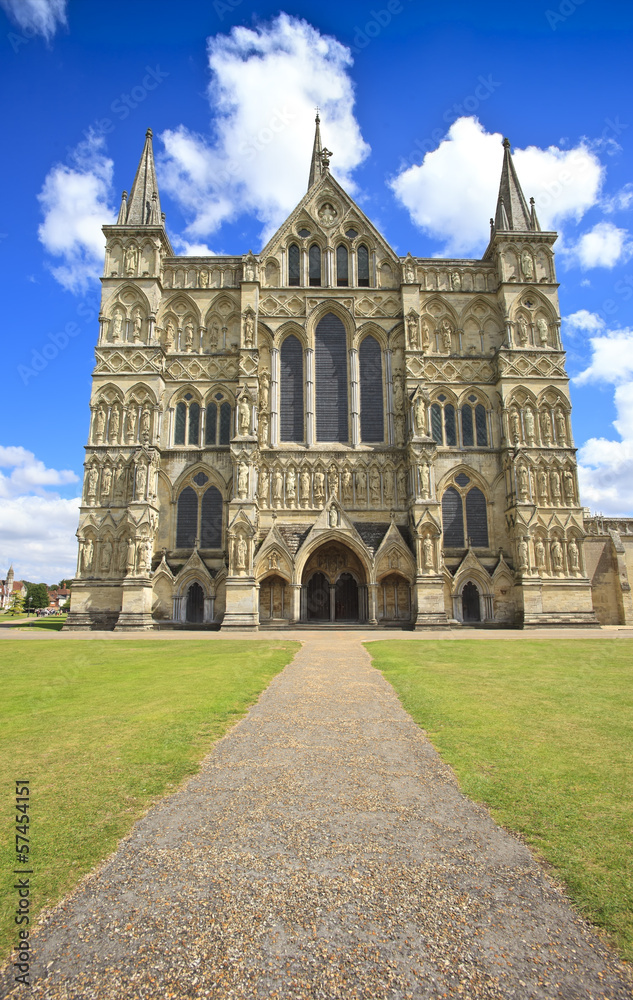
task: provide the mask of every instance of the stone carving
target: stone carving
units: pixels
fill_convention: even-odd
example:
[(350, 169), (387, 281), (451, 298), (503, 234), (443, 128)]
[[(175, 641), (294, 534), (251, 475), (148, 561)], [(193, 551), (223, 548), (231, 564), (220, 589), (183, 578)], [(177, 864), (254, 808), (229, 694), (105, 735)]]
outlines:
[(365, 506), (367, 501), (367, 479), (365, 471), (360, 471), (356, 473), (356, 496), (357, 504), (361, 506)]
[(430, 495), (430, 470), (429, 466), (426, 462), (418, 463), (418, 467), (420, 490), (420, 498), (427, 499)]
[(415, 398), (413, 404), (413, 417), (414, 431), (416, 436), (422, 436), (426, 435), (427, 417), (426, 401), (419, 393)]
[(108, 441), (113, 444), (118, 444), (120, 423), (120, 414), (117, 406), (113, 406), (111, 410), (108, 433)]
[(127, 495), (127, 471), (125, 467), (121, 466), (116, 475), (114, 490), (114, 502), (124, 502)]
[(166, 325), (165, 332), (165, 347), (167, 351), (170, 351), (173, 347), (176, 333), (175, 328), (173, 323), (170, 319)]
[(259, 418), (259, 424), (258, 428), (259, 434), (259, 441), (261, 446), (265, 448), (268, 444), (269, 428), (269, 417), (267, 412), (261, 412)]
[(95, 441), (98, 445), (103, 442), (106, 420), (106, 414), (104, 408), (100, 406), (97, 410), (95, 417)]
[(134, 571), (136, 563), (136, 543), (134, 538), (130, 536), (127, 541), (126, 562), (125, 568), (127, 575), (131, 575)]
[(133, 315), (133, 342), (137, 344), (142, 342), (142, 316), (140, 308), (135, 308)]
[(407, 473), (405, 468), (401, 467), (398, 471), (397, 476), (397, 484), (398, 500), (401, 505), (406, 501), (408, 492), (407, 485)]
[(451, 275), (451, 283), (453, 291), (461, 291), (461, 277), (459, 272), (454, 271)]
[(413, 259), (409, 257), (405, 262), (404, 267), (404, 273), (405, 283), (415, 283), (416, 279), (416, 270), (415, 265)]
[(123, 318), (121, 313), (118, 310), (114, 313), (112, 329), (112, 342), (118, 342), (122, 339), (123, 327)]
[(526, 281), (532, 281), (534, 277), (534, 267), (532, 258), (528, 251), (524, 251), (521, 257), (521, 270)]
[(209, 280), (209, 275), (207, 270), (204, 269), (200, 271), (199, 278), (199, 288), (207, 288)]
[(269, 570), (274, 569), (279, 569), (279, 561), (277, 553), (273, 552), (269, 557), (268, 562), (268, 566)]
[(573, 537), (568, 544), (568, 560), (569, 568), (572, 573), (577, 573), (580, 571), (579, 550), (578, 545)]
[(314, 502), (316, 506), (320, 508), (323, 506), (325, 499), (325, 475), (321, 469), (317, 469), (314, 474)]
[(539, 317), (536, 322), (537, 331), (539, 339), (539, 343), (542, 348), (548, 346), (549, 338), (549, 333), (547, 321), (543, 317)]
[(452, 347), (452, 338), (453, 328), (451, 323), (446, 317), (441, 321), (440, 328), (440, 334), (442, 345), (443, 352), (450, 354)]
[(410, 312), (407, 318), (407, 323), (408, 345), (410, 350), (418, 350), (419, 346), (418, 338), (419, 334), (419, 321), (417, 316), (414, 312)]
[(141, 420), (140, 424), (141, 432), (141, 437), (144, 443), (149, 443), (150, 439), (151, 419), (150, 409), (144, 408), (141, 413)]
[(426, 570), (432, 570), (435, 568), (434, 553), (434, 544), (430, 536), (427, 534), (424, 538), (422, 548), (423, 546), (423, 565)]
[(527, 320), (524, 316), (520, 316), (518, 322), (518, 337), (520, 346), (524, 347), (527, 345), (529, 337), (529, 332)]
[(535, 436), (535, 423), (534, 414), (531, 407), (527, 406), (523, 412), (523, 418), (525, 433), (526, 443), (531, 446), (534, 444)]
[(555, 469), (553, 469), (550, 474), (551, 493), (553, 505), (559, 506), (561, 502), (561, 481), (559, 472)]
[(111, 567), (113, 547), (111, 542), (108, 538), (102, 543), (101, 550), (101, 568), (105, 573), (109, 572)]
[(397, 447), (402, 447), (404, 443), (404, 415), (398, 412), (395, 416), (395, 443)]
[(390, 470), (386, 470), (383, 477), (383, 490), (384, 504), (387, 506), (392, 506), (394, 501), (394, 485), (393, 472)]
[(302, 508), (308, 508), (310, 505), (310, 474), (307, 468), (304, 467), (301, 471), (300, 478), (301, 504)]
[(124, 266), (126, 275), (135, 275), (137, 270), (139, 255), (137, 247), (131, 244), (126, 250), (124, 256)]
[(126, 418), (125, 435), (126, 443), (129, 444), (133, 443), (135, 437), (137, 422), (137, 418), (138, 412), (136, 406), (132, 404), (128, 408)]
[(218, 324), (214, 322), (211, 327), (210, 334), (210, 347), (211, 351), (215, 351), (218, 347), (219, 329)]
[(279, 468), (275, 468), (272, 479), (273, 483), (273, 506), (278, 509), (282, 507), (283, 503), (283, 474)]
[(372, 466), (369, 475), (369, 493), (371, 504), (374, 506), (381, 506), (381, 478), (377, 466)]
[(247, 463), (241, 460), (238, 465), (238, 498), (242, 500), (248, 498), (249, 480), (249, 467)]
[(424, 319), (421, 325), (421, 347), (423, 351), (429, 350), (430, 345), (430, 330), (428, 322)]
[(152, 544), (149, 538), (145, 540), (141, 539), (138, 544), (137, 549), (137, 572), (140, 574), (144, 574), (148, 572), (151, 566)]
[(518, 472), (518, 479), (519, 495), (521, 500), (527, 500), (529, 491), (529, 474), (527, 468), (524, 466), (520, 466)]
[(547, 504), (549, 499), (548, 480), (547, 473), (542, 469), (538, 474), (538, 492), (541, 503)]
[(529, 549), (527, 540), (524, 536), (519, 543), (519, 569), (524, 572), (529, 570)]
[(338, 526), (338, 513), (335, 507), (331, 507), (329, 511), (328, 517), (329, 527), (333, 528)]
[(537, 570), (541, 573), (544, 572), (546, 565), (546, 553), (545, 546), (541, 537), (539, 536), (536, 541), (535, 546), (535, 557)]
[(567, 504), (571, 506), (575, 504), (575, 487), (574, 476), (572, 472), (568, 470), (566, 470), (563, 475), (563, 480), (565, 497)]
[(185, 351), (189, 353), (193, 350), (194, 329), (192, 323), (188, 322), (185, 326)]
[(251, 426), (251, 403), (249, 397), (245, 394), (243, 394), (238, 401), (238, 432), (240, 436), (246, 436), (250, 434)]
[(245, 572), (247, 567), (247, 558), (248, 548), (246, 540), (242, 534), (240, 533), (237, 538), (236, 543), (236, 567), (238, 571)]
[(541, 438), (544, 445), (548, 447), (551, 443), (552, 433), (552, 428), (551, 419), (549, 411), (545, 409), (540, 413)]
[(244, 264), (244, 281), (248, 282), (252, 282), (256, 280), (256, 263), (255, 258), (249, 255)]
[(510, 434), (512, 442), (515, 446), (519, 444), (521, 439), (521, 424), (519, 414), (515, 408), (510, 411)]
[(341, 476), (342, 498), (344, 503), (348, 505), (352, 503), (353, 499), (352, 476), (349, 468), (345, 466), (342, 472)]
[(106, 503), (109, 498), (112, 486), (113, 475), (112, 470), (109, 466), (106, 466), (102, 472), (101, 483), (101, 501)]
[(286, 473), (286, 499), (287, 505), (293, 508), (296, 506), (296, 473), (294, 467), (291, 466)]
[(145, 493), (147, 478), (147, 470), (144, 463), (140, 463), (136, 465), (135, 476), (135, 498), (138, 500), (145, 500)]
[(551, 553), (552, 567), (555, 572), (562, 572), (563, 568), (563, 551), (562, 546), (558, 538), (555, 538), (552, 543), (551, 548)]
[(320, 221), (326, 226), (330, 226), (333, 225), (337, 218), (338, 213), (332, 204), (327, 202), (322, 205), (318, 213)]
[(249, 311), (245, 314), (244, 323), (244, 344), (246, 348), (252, 348), (254, 343), (254, 338), (255, 322), (254, 317), (251, 311)]
[(82, 546), (81, 564), (84, 572), (88, 572), (92, 567), (94, 548), (93, 541), (89, 538), (85, 540)]
[(269, 407), (269, 397), (270, 375), (268, 371), (265, 369), (259, 373), (259, 405), (260, 411), (268, 411)]
[(328, 496), (338, 498), (338, 471), (335, 465), (333, 463), (328, 470), (327, 479)]
[(87, 491), (86, 489), (87, 502), (89, 505), (94, 506), (96, 502), (97, 489), (99, 474), (97, 469), (93, 464), (88, 471), (87, 476)]
[(258, 490), (258, 498), (260, 506), (268, 507), (268, 503), (270, 484), (268, 471), (266, 467), (262, 466), (259, 471)]
[(557, 409), (555, 413), (556, 430), (556, 434), (559, 445), (566, 447), (567, 445), (567, 429), (565, 415), (561, 409)]

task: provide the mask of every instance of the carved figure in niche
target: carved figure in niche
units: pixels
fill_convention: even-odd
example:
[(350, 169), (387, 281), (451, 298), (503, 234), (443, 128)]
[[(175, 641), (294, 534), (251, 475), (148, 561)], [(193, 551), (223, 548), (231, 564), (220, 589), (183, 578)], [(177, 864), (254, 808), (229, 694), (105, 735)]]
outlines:
[(356, 473), (356, 496), (357, 504), (362, 506), (366, 505), (367, 499), (367, 480), (365, 470)]
[(415, 266), (413, 260), (410, 258), (406, 260), (404, 267), (405, 279), (405, 283), (415, 283), (416, 279), (416, 271)]
[(114, 315), (112, 329), (112, 341), (117, 342), (121, 340), (122, 336), (123, 319), (121, 313), (117, 310)]
[(217, 349), (218, 345), (219, 329), (218, 324), (214, 322), (211, 327), (210, 334), (210, 347), (211, 351), (215, 351)]
[(240, 461), (238, 465), (238, 499), (245, 499), (248, 495), (249, 468), (246, 462)]
[(94, 505), (96, 501), (97, 487), (99, 475), (96, 467), (92, 465), (87, 474), (87, 500), (89, 505)]
[(407, 328), (409, 348), (411, 350), (418, 350), (419, 323), (418, 318), (414, 313), (410, 313), (407, 319)]
[(188, 322), (185, 327), (185, 352), (191, 352), (193, 348), (194, 331), (192, 323)]
[(538, 490), (540, 499), (543, 503), (547, 503), (548, 499), (548, 478), (545, 471), (541, 470), (538, 474)]
[(404, 443), (404, 415), (398, 412), (395, 416), (395, 440), (396, 446), (401, 447)]
[(579, 554), (579, 548), (573, 536), (568, 545), (568, 558), (570, 571), (573, 573), (577, 573), (580, 569)]
[(140, 309), (138, 308), (134, 310), (133, 317), (133, 343), (141, 343), (142, 319), (142, 315)]
[(555, 469), (553, 469), (550, 474), (551, 492), (553, 504), (557, 506), (560, 505), (561, 499), (561, 483), (559, 471)]
[(328, 517), (329, 527), (333, 528), (338, 526), (338, 513), (335, 507), (331, 507), (329, 511)]
[(330, 203), (325, 203), (318, 212), (319, 218), (324, 225), (328, 226), (333, 224), (338, 216), (335, 207)]
[(535, 433), (535, 424), (534, 415), (531, 407), (526, 407), (523, 412), (526, 441), (528, 445), (532, 445), (534, 443)]
[(259, 471), (258, 490), (258, 498), (261, 506), (267, 506), (269, 497), (269, 474), (266, 467), (262, 466)]
[(276, 468), (273, 473), (273, 504), (275, 508), (280, 508), (283, 504), (283, 475), (280, 469)]
[(253, 282), (255, 279), (255, 269), (253, 260), (251, 258), (247, 258), (244, 265), (244, 281), (249, 282)]
[(204, 270), (201, 270), (199, 276), (199, 288), (207, 288), (208, 286), (209, 278), (208, 271)]
[(270, 376), (268, 371), (265, 369), (260, 373), (259, 380), (259, 403), (260, 411), (268, 411), (269, 407), (269, 394)]
[(114, 490), (114, 501), (123, 502), (126, 498), (126, 491), (127, 470), (123, 465), (119, 469), (116, 475)]
[(575, 502), (575, 490), (574, 477), (571, 471), (568, 470), (564, 472), (563, 477), (564, 490), (566, 501), (569, 505), (573, 505)]
[(118, 443), (120, 423), (120, 415), (118, 407), (114, 406), (111, 410), (110, 416), (108, 436), (109, 442), (114, 444)]
[(132, 245), (127, 248), (124, 255), (124, 259), (125, 271), (127, 275), (134, 275), (136, 272), (139, 258), (138, 249)]
[(266, 447), (268, 443), (269, 421), (268, 412), (261, 412), (259, 419), (259, 439), (261, 447)]
[(252, 313), (248, 312), (245, 317), (244, 322), (244, 343), (246, 348), (252, 348), (254, 341), (254, 331), (255, 325)]
[(110, 540), (106, 539), (102, 544), (101, 549), (101, 567), (104, 572), (109, 572), (111, 565), (113, 548)]
[(89, 537), (83, 544), (82, 553), (82, 569), (87, 572), (92, 568), (92, 564), (94, 552), (94, 546), (92, 541)]
[(535, 544), (535, 557), (537, 570), (541, 572), (545, 570), (546, 562), (546, 553), (544, 544), (542, 539), (539, 535)]
[(434, 569), (434, 544), (430, 536), (428, 534), (424, 536), (423, 545), (423, 565), (425, 569), (430, 570)]
[(136, 561), (136, 545), (134, 537), (129, 537), (127, 541), (126, 563), (125, 568), (128, 575), (134, 572)]
[(296, 473), (294, 467), (291, 466), (286, 473), (286, 499), (289, 506), (295, 507), (296, 503)]
[(269, 570), (272, 569), (279, 569), (279, 561), (277, 553), (273, 552), (269, 557), (268, 562), (268, 566)]
[(529, 571), (529, 550), (527, 541), (525, 537), (523, 537), (519, 545), (519, 567), (521, 571)]
[(430, 494), (430, 469), (428, 463), (420, 463), (418, 467), (420, 487), (420, 496), (423, 498), (428, 498)]
[(167, 351), (171, 350), (174, 344), (175, 334), (176, 333), (175, 328), (173, 323), (170, 319), (166, 325), (165, 332), (165, 347)]
[(451, 353), (452, 345), (452, 336), (453, 330), (452, 325), (448, 319), (444, 318), (440, 325), (440, 333), (442, 344), (442, 348), (445, 353)]
[(416, 436), (423, 436), (426, 432), (426, 404), (424, 398), (418, 394), (414, 400), (413, 407), (414, 427)]
[(510, 432), (512, 443), (517, 446), (520, 442), (521, 436), (521, 424), (519, 414), (515, 408), (510, 411)]
[(314, 501), (316, 506), (321, 507), (323, 506), (325, 498), (325, 476), (322, 470), (319, 469), (314, 472)]
[(524, 347), (527, 345), (529, 337), (529, 332), (527, 320), (524, 316), (520, 316), (518, 322), (518, 337), (520, 346)]
[(240, 571), (246, 571), (247, 551), (247, 543), (243, 535), (239, 533), (236, 543), (236, 568)]
[(453, 291), (461, 291), (461, 275), (456, 271), (451, 274), (451, 283)]
[(558, 443), (565, 448), (567, 445), (567, 428), (565, 416), (561, 409), (557, 409), (555, 413), (556, 432)]
[(541, 347), (547, 347), (549, 340), (549, 333), (547, 321), (542, 316), (537, 319), (536, 325), (539, 339), (539, 343)]
[(343, 470), (341, 475), (342, 497), (344, 504), (351, 504), (353, 499), (352, 482), (352, 475), (347, 465)]
[(528, 251), (524, 251), (521, 257), (521, 269), (525, 280), (530, 281), (534, 280), (534, 267), (532, 258)]
[(525, 466), (521, 466), (518, 471), (518, 475), (519, 495), (522, 500), (527, 500), (529, 489), (529, 476), (527, 468)]
[(385, 505), (389, 506), (393, 505), (394, 499), (394, 487), (393, 472), (390, 470), (386, 470), (383, 477), (383, 492)]
[(112, 485), (113, 474), (110, 467), (106, 466), (102, 472), (101, 483), (101, 497), (105, 502), (109, 497)]
[(133, 442), (135, 438), (136, 432), (138, 411), (135, 405), (131, 405), (127, 412), (125, 433), (126, 441), (129, 444)]
[(141, 574), (147, 572), (149, 565), (149, 557), (152, 558), (147, 548), (148, 543), (144, 540), (141, 540), (138, 545), (137, 550), (137, 571)]
[(240, 397), (238, 404), (238, 428), (240, 436), (245, 436), (250, 433), (251, 421), (251, 405), (250, 400), (245, 394)]
[(137, 500), (141, 500), (145, 499), (145, 491), (147, 479), (147, 470), (145, 464), (139, 464), (136, 466), (135, 481), (135, 497)]
[(381, 479), (380, 474), (376, 466), (371, 467), (369, 477), (369, 490), (370, 500), (373, 505), (380, 506), (381, 504)]
[(104, 409), (100, 406), (97, 410), (95, 417), (95, 439), (96, 443), (100, 443), (103, 441), (106, 419), (106, 414)]
[(151, 415), (149, 409), (142, 409), (141, 420), (141, 437), (145, 442), (149, 442), (150, 437)]
[(423, 351), (429, 350), (430, 345), (430, 330), (428, 322), (425, 320), (423, 320), (421, 326), (421, 347)]
[(541, 433), (542, 442), (546, 446), (550, 446), (552, 435), (552, 429), (551, 418), (548, 410), (544, 409), (541, 413), (540, 417)]
[(307, 468), (302, 468), (300, 475), (300, 481), (301, 503), (302, 508), (307, 508), (310, 504), (310, 474)]
[(398, 554), (396, 550), (392, 550), (389, 554), (388, 564), (390, 569), (399, 569), (400, 565), (400, 559)]
[(398, 500), (402, 505), (406, 500), (408, 491), (407, 488), (407, 473), (405, 469), (401, 467), (398, 471), (397, 476), (397, 484)]
[(338, 471), (335, 465), (331, 465), (328, 471), (327, 480), (328, 496), (338, 498)]
[(563, 551), (562, 546), (558, 538), (555, 538), (552, 543), (551, 548), (551, 552), (552, 566), (555, 572), (561, 572), (563, 569)]

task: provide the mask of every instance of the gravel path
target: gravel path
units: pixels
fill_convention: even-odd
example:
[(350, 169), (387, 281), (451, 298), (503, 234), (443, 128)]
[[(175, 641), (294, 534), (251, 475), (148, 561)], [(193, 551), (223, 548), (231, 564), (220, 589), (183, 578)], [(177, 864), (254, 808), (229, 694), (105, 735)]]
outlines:
[[(454, 777), (401, 706), (355, 636), (338, 633), (310, 639), (246, 717), (209, 753), (198, 776), (140, 820), (113, 856), (48, 916), (35, 937), (34, 988), (14, 992), (31, 1000), (118, 1000), (184, 998), (311, 1000), (403, 1000), (407, 998), (630, 1000), (633, 991), (628, 972), (574, 913), (522, 844), (495, 826), (486, 812), (460, 795)], [(4, 995), (11, 995), (11, 978), (3, 979)]]

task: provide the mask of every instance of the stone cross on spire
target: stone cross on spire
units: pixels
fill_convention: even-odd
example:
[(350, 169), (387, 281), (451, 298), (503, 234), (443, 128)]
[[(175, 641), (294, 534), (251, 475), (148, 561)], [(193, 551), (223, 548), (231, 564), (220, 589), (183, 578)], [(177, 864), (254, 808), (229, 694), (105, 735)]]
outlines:
[(148, 127), (144, 147), (129, 198), (124, 191), (118, 220), (118, 224), (127, 225), (162, 225), (162, 219), (154, 161), (152, 142), (152, 130)]
[(322, 149), (320, 129), (320, 121), (319, 110), (317, 107), (317, 113), (315, 119), (315, 135), (311, 162), (309, 178), (308, 190), (318, 181), (326, 170), (330, 160), (324, 163), (323, 152), (328, 153), (328, 151)]

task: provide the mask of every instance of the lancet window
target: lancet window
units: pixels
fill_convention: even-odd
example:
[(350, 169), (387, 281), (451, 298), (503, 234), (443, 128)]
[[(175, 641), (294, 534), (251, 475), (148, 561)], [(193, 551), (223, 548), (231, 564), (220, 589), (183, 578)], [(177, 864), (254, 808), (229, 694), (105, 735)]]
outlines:
[(291, 244), (288, 250), (288, 282), (290, 286), (299, 286), (301, 283), (301, 255), (299, 246), (296, 244)]
[(220, 549), (222, 545), (223, 500), (220, 491), (214, 486), (210, 486), (205, 490), (208, 478), (204, 472), (198, 472), (192, 481), (195, 485), (187, 485), (178, 496), (177, 511), (176, 548), (190, 549), (198, 546), (203, 549)]
[(206, 406), (205, 435), (205, 445), (209, 447), (218, 446), (226, 446), (230, 444), (232, 417), (231, 406), (222, 393), (216, 393), (213, 398)]
[(303, 348), (298, 338), (291, 334), (283, 342), (280, 354), (280, 437), (282, 441), (289, 441), (300, 442), (304, 440), (304, 416), (303, 387), (304, 383)]
[(373, 443), (382, 442), (384, 437), (383, 377), (382, 354), (380, 343), (371, 335), (364, 338), (359, 350), (360, 384), (360, 416), (361, 438), (363, 442)]
[(199, 446), (200, 432), (200, 406), (191, 393), (187, 393), (176, 405), (174, 436), (174, 445), (190, 445)]
[(470, 477), (461, 471), (455, 478), (454, 484), (445, 489), (442, 499), (442, 518), (445, 548), (463, 548), (467, 542), (474, 547), (488, 547), (489, 543), (486, 500), (482, 491), (477, 487), (471, 485)]
[(480, 403), (475, 395), (470, 395), (467, 401), (461, 408), (462, 447), (488, 447), (487, 413), (484, 405)]
[(309, 283), (311, 287), (320, 287), (322, 283), (321, 264), (321, 248), (316, 244), (312, 244), (309, 249)]
[(369, 287), (370, 283), (369, 262), (369, 252), (367, 247), (363, 244), (358, 246), (357, 255), (357, 259), (358, 277), (357, 282), (359, 287)]
[(349, 284), (349, 256), (347, 248), (342, 244), (337, 247), (336, 254), (337, 282), (337, 286), (342, 287), (347, 287)]
[(334, 441), (347, 443), (349, 439), (348, 418), (347, 340), (345, 327), (339, 317), (332, 313), (328, 313), (319, 321), (315, 332), (316, 424), (317, 440), (325, 442)]

